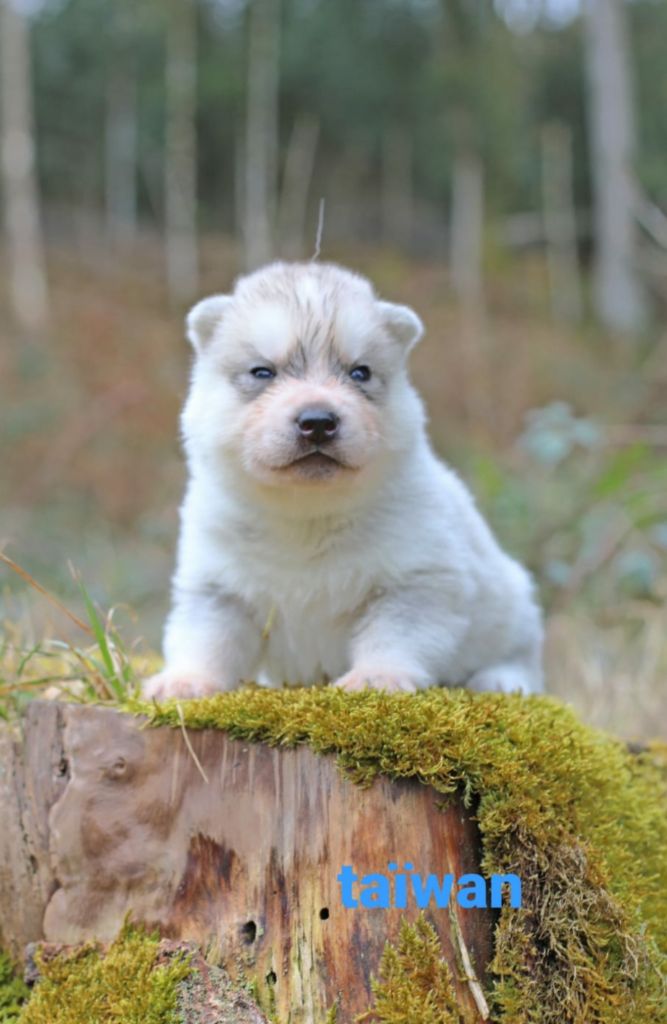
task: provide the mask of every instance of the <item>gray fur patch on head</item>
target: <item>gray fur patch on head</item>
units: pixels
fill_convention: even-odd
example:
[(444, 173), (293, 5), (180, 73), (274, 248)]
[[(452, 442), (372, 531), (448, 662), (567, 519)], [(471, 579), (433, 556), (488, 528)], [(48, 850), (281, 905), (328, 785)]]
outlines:
[(243, 369), (231, 375), (231, 382), (241, 397), (248, 402), (252, 401), (261, 395), (273, 383), (273, 378), (265, 379), (253, 377), (247, 370)]
[(369, 281), (357, 274), (333, 264), (277, 262), (236, 280), (233, 295), (214, 295), (196, 304), (187, 317), (187, 334), (197, 352), (201, 353), (215, 337), (217, 331), (228, 318), (236, 323), (251, 320), (256, 310), (269, 306), (281, 307), (294, 326), (294, 346), (286, 370), (294, 376), (304, 376), (307, 362), (317, 359), (331, 365), (332, 372), (337, 374), (342, 364), (337, 349), (340, 311), (351, 305), (363, 311), (361, 327), (372, 329), (373, 322), (407, 353), (423, 334), (423, 323), (410, 307), (379, 300)]
[(343, 292), (355, 291), (369, 299), (376, 297), (369, 281), (356, 273), (331, 263), (288, 263), (279, 261), (239, 278), (234, 287), (234, 297), (243, 302), (256, 300), (279, 301), (297, 306), (303, 305), (309, 291), (307, 281), (316, 287), (320, 309), (328, 307), (332, 316)]
[(317, 334), (311, 331), (306, 339), (297, 341), (287, 361), (280, 369), (287, 375), (297, 379), (305, 379), (310, 369), (315, 366), (325, 369), (329, 376), (339, 378), (345, 377), (345, 367), (335, 346), (334, 327), (332, 323), (326, 331), (322, 331)]

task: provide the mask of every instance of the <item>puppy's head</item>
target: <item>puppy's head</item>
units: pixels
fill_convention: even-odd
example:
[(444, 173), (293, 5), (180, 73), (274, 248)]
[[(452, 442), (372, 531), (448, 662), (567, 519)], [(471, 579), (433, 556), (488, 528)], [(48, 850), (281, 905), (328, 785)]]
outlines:
[(239, 280), (232, 295), (213, 296), (198, 303), (187, 317), (187, 333), (195, 351), (192, 386), (182, 419), (187, 450), (193, 456), (234, 461), (253, 481), (276, 488), (327, 488), (369, 475), (374, 467), (390, 462), (392, 454), (409, 449), (424, 420), (420, 403), (406, 376), (406, 355), (422, 334), (422, 323), (411, 309), (379, 300), (367, 280), (334, 265), (277, 263)]

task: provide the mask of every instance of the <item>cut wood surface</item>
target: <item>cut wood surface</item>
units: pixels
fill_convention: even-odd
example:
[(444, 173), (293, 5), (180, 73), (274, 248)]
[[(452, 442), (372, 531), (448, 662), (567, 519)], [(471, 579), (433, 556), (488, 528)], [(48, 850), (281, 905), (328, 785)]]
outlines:
[[(365, 790), (344, 778), (332, 757), (317, 756), (306, 747), (287, 749), (234, 740), (215, 730), (183, 732), (167, 728), (147, 728), (144, 721), (103, 708), (35, 702), (28, 710), (20, 731), (4, 724), (0, 732), (0, 924), (2, 942), (18, 955), (31, 940), (73, 944), (89, 938), (111, 941), (129, 912), (135, 920), (158, 927), (165, 938), (196, 942), (233, 977), (256, 981), (260, 1004), (286, 1024), (323, 1024), (328, 1008), (338, 1005), (338, 1024), (348, 1024), (371, 1003), (370, 977), (376, 973), (386, 940), (396, 940), (402, 915), (414, 920), (417, 910), (343, 908), (337, 874), (348, 863), (360, 874), (387, 871), (387, 863), (409, 861), (423, 874), (480, 872), (480, 845), (475, 821), (459, 800), (442, 807), (442, 797), (418, 782), (380, 778)], [(467, 955), (480, 981), (492, 951), (493, 911), (453, 907), (428, 910), (450, 964), (461, 1009), (481, 1019), (463, 964)]]

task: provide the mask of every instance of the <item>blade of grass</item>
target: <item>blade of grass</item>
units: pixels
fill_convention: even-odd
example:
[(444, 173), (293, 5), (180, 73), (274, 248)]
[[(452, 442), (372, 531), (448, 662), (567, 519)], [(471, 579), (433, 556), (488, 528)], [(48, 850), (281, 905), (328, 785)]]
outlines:
[(31, 649), (26, 652), (24, 652), (19, 662), (16, 672), (17, 679), (23, 675), (24, 670), (33, 657), (39, 653), (41, 656), (41, 643), (37, 642)]
[(123, 698), (123, 687), (118, 675), (111, 651), (107, 634), (96, 608), (79, 574), (73, 571), (73, 576), (79, 587), (84, 603), (89, 621), (102, 659), (104, 670), (103, 674), (106, 681), (111, 688), (115, 697), (119, 699)]
[(31, 586), (46, 598), (49, 602), (89, 635), (93, 632), (90, 627), (71, 611), (32, 577), (29, 573), (10, 558), (4, 552), (0, 551), (0, 561), (2, 561)]
[(86, 652), (82, 651), (78, 648), (70, 647), (71, 651), (79, 661), (83, 667), (90, 682), (98, 697), (104, 700), (114, 699), (116, 695), (115, 691), (105, 673), (105, 666), (101, 665), (99, 661)]
[(58, 683), (77, 682), (82, 680), (79, 675), (69, 677), (61, 675), (54, 675), (39, 678), (23, 680), (17, 683), (7, 684), (0, 682), (0, 698), (5, 695), (20, 691), (24, 689), (37, 688), (53, 683)]
[(128, 655), (120, 635), (114, 623), (114, 615), (119, 606), (114, 606), (107, 612), (105, 627), (105, 632), (111, 642), (111, 653), (116, 655), (116, 672), (124, 686), (123, 697), (127, 697), (126, 688), (135, 683), (135, 674)]

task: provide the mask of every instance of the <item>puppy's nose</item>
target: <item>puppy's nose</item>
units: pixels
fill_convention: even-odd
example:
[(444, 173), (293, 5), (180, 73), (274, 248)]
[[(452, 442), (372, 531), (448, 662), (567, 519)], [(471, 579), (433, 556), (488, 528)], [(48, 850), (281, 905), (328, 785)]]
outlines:
[(312, 407), (302, 411), (297, 418), (296, 423), (300, 434), (305, 438), (315, 444), (319, 445), (329, 442), (334, 438), (338, 431), (339, 419), (330, 409), (319, 407)]

